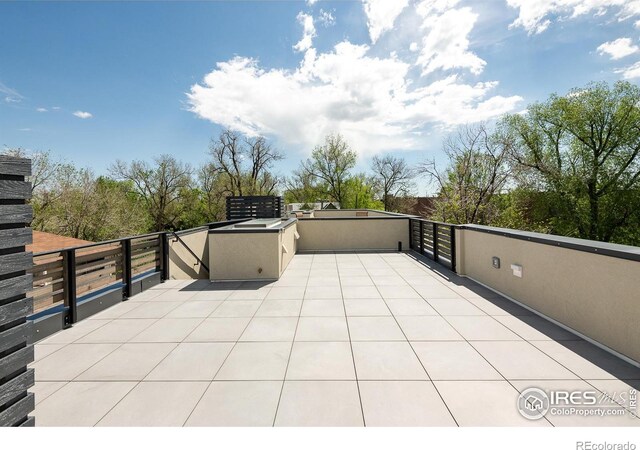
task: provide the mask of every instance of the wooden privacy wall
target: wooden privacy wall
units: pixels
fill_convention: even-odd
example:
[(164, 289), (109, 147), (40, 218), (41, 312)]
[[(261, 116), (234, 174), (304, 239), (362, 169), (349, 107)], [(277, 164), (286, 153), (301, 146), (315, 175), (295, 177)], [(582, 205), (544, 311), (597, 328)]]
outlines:
[(232, 220), (250, 218), (278, 218), (282, 217), (282, 197), (274, 196), (230, 196), (226, 198), (226, 220)]
[(32, 207), (26, 204), (31, 195), (31, 184), (24, 179), (31, 175), (31, 162), (27, 159), (4, 156), (0, 156), (0, 426), (34, 426), (34, 418), (27, 416), (34, 408), (34, 394), (27, 391), (34, 383), (34, 370), (26, 367), (34, 358), (33, 346), (26, 343), (32, 331), (32, 324), (25, 319), (32, 311), (34, 301), (26, 296), (32, 285), (32, 275), (28, 272), (33, 264), (31, 252), (25, 252), (26, 245), (32, 243), (32, 232), (28, 225), (32, 219)]

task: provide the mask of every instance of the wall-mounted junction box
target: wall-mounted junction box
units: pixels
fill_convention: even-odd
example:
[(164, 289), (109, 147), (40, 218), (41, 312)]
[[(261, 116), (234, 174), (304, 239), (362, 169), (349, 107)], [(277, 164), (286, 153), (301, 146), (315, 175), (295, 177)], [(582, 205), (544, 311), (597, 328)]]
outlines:
[(495, 256), (493, 257), (492, 258), (492, 264), (493, 268), (498, 269), (500, 268), (500, 258)]

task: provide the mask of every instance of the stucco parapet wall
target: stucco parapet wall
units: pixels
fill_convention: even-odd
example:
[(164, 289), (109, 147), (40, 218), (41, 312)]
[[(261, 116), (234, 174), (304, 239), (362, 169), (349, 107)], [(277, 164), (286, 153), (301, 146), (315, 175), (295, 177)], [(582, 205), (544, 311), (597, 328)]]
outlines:
[(537, 243), (554, 246), (554, 247), (570, 249), (619, 258), (636, 261), (640, 261), (640, 247), (595, 241), (569, 237), (540, 233), (470, 224), (456, 226), (457, 229), (474, 231)]

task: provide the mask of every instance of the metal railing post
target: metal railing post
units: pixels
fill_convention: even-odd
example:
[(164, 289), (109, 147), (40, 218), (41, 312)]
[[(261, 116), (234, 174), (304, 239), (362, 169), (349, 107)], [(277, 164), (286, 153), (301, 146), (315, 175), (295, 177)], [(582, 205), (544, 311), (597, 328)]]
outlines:
[(409, 249), (413, 249), (413, 220), (411, 219), (409, 219)]
[(128, 299), (132, 294), (132, 260), (131, 239), (125, 239), (121, 241), (122, 256), (123, 278), (123, 300)]
[(77, 300), (76, 277), (76, 257), (74, 248), (64, 251), (63, 257), (64, 261), (65, 291), (65, 304), (68, 308), (67, 325), (70, 326), (77, 322), (78, 319), (77, 314)]
[(456, 270), (456, 239), (455, 232), (456, 228), (454, 226), (450, 226), (450, 243), (451, 265), (451, 269), (455, 274)]
[(420, 220), (419, 225), (420, 245), (419, 244), (420, 254), (423, 255), (424, 255), (424, 221), (422, 220)]
[(160, 242), (161, 252), (160, 256), (161, 264), (161, 283), (169, 279), (169, 248), (168, 233), (163, 231), (160, 235)]
[(433, 258), (435, 262), (439, 262), (439, 250), (438, 245), (439, 247), (438, 238), (438, 224), (435, 222), (433, 222), (433, 232), (432, 230), (433, 236)]

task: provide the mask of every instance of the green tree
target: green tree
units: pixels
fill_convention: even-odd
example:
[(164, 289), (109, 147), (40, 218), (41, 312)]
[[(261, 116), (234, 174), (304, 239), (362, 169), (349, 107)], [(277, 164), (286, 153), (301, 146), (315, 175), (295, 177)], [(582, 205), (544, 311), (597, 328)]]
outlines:
[(617, 82), (611, 87), (604, 83), (593, 83), (582, 89), (574, 89), (564, 96), (552, 95), (546, 102), (531, 104), (526, 114), (506, 116), (502, 126), (515, 140), (511, 155), (520, 185), (534, 190), (546, 192), (551, 203), (552, 229), (554, 233), (601, 241), (640, 242), (637, 219), (640, 202), (640, 88), (627, 82)]
[(507, 155), (512, 143), (509, 137), (499, 132), (490, 132), (484, 124), (462, 127), (455, 135), (449, 137), (444, 144), (444, 152), (448, 159), (448, 166), (442, 171), (437, 166), (435, 160), (429, 160), (421, 164), (420, 169), (435, 185), (439, 195), (434, 203), (433, 218), (444, 222), (461, 223), (491, 224), (500, 213), (493, 199), (506, 187), (510, 174), (507, 162)]
[(323, 194), (329, 197), (330, 200), (339, 202), (341, 206), (345, 198), (346, 188), (346, 184), (350, 177), (350, 172), (355, 166), (357, 155), (340, 134), (327, 136), (323, 145), (315, 147), (310, 158), (301, 164), (301, 171), (311, 178), (316, 186), (321, 186), (324, 190)]
[(177, 228), (179, 217), (183, 215), (189, 206), (182, 201), (182, 195), (192, 187), (192, 169), (190, 165), (180, 162), (170, 155), (162, 155), (154, 159), (153, 165), (145, 161), (134, 161), (130, 163), (118, 161), (110, 167), (110, 173), (115, 179), (128, 182), (128, 184), (144, 203), (151, 220), (151, 228), (154, 232)]
[(384, 209), (386, 211), (396, 210), (400, 207), (402, 198), (410, 196), (414, 186), (413, 182), (414, 172), (408, 165), (404, 159), (390, 155), (380, 156), (375, 156), (372, 160), (371, 165), (376, 183), (380, 190)]
[(348, 209), (382, 209), (383, 205), (381, 201), (375, 199), (375, 194), (376, 190), (375, 185), (375, 181), (361, 173), (353, 176), (346, 180), (344, 186), (344, 193), (343, 200), (341, 203), (341, 208)]

